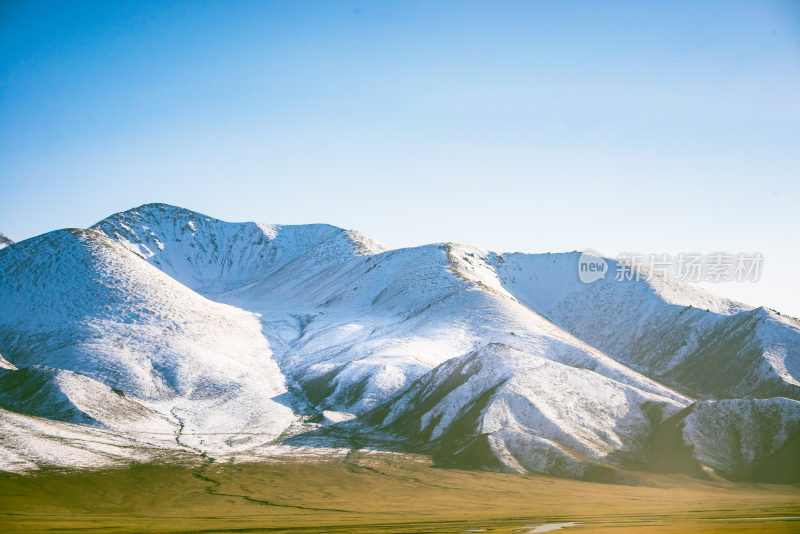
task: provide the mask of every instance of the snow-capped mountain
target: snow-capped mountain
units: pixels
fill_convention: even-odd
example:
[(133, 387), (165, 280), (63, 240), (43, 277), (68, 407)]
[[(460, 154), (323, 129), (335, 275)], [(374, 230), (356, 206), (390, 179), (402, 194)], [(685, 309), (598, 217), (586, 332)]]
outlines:
[[(431, 453), (443, 464), (608, 480), (626, 480), (625, 469), (668, 469), (666, 450), (680, 450), (674, 469), (758, 479), (768, 466), (800, 448), (800, 326), (796, 320), (711, 295), (691, 285), (667, 278), (620, 282), (608, 278), (589, 285), (578, 281), (577, 254), (500, 254), (449, 243), (391, 250), (361, 233), (320, 224), (290, 226), (225, 222), (174, 206), (153, 203), (111, 216), (87, 230), (60, 230), (0, 250), (0, 415), (8, 424), (0, 449), (0, 468), (25, 470), (37, 465), (115, 462), (126, 456), (124, 443), (137, 442), (139, 459), (169, 454), (253, 455), (358, 444)], [(89, 442), (113, 443), (104, 454), (88, 447), (81, 461), (58, 460), (59, 436), (85, 432)], [(756, 435), (731, 445), (736, 429)]]
[[(618, 280), (608, 277), (591, 284), (581, 284), (577, 276), (578, 253), (540, 255), (508, 254), (497, 268), (504, 287), (522, 302), (546, 316), (556, 324), (625, 364), (693, 396), (704, 398), (788, 396), (800, 400), (800, 369), (797, 358), (786, 356), (800, 352), (800, 322), (762, 308), (754, 309), (746, 305), (715, 296), (702, 289), (682, 281), (657, 275), (648, 280)], [(616, 269), (616, 261), (608, 259), (610, 271)]]
[[(95, 230), (58, 230), (20, 243), (0, 253), (0, 303), (0, 344), (4, 358), (19, 369), (4, 372), (3, 407), (36, 404), (35, 414), (58, 420), (93, 423), (112, 428), (76, 400), (75, 383), (82, 384), (84, 402), (102, 407), (109, 397), (99, 386), (111, 388), (175, 425), (187, 436), (178, 441), (210, 441), (199, 433), (258, 432), (263, 441), (276, 438), (296, 419), (290, 408), (271, 399), (286, 392), (285, 381), (261, 332), (261, 324), (253, 314), (207, 300), (145, 262), (126, 249)], [(24, 393), (39, 382), (41, 399), (24, 399)], [(18, 390), (9, 386), (13, 384), (23, 384)]]

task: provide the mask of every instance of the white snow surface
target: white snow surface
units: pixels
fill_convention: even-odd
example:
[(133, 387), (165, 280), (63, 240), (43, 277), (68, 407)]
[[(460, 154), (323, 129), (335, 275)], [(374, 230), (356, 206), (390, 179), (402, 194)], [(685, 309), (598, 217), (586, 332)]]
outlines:
[[(619, 361), (694, 396), (704, 398), (746, 396), (767, 397), (776, 394), (799, 398), (800, 332), (797, 321), (762, 308), (758, 309), (714, 295), (692, 284), (659, 274), (637, 280), (616, 280), (617, 261), (606, 257), (609, 274), (597, 282), (585, 284), (579, 280), (577, 266), (580, 253), (531, 255), (518, 253), (498, 255), (493, 263), (503, 288), (529, 308), (538, 312), (560, 327)], [(726, 345), (717, 355), (710, 354), (709, 347)], [(730, 339), (745, 338), (734, 346), (726, 346)], [(725, 360), (736, 359), (737, 365), (725, 366)], [(723, 378), (705, 375), (720, 373), (722, 367)]]
[[(0, 283), (0, 334), (4, 356), (20, 369), (36, 365), (68, 371), (73, 374), (57, 374), (57, 380), (81, 381), (81, 377), (119, 390), (125, 397), (168, 419), (182, 433), (179, 441), (216, 450), (237, 446), (226, 443), (229, 433), (249, 432), (258, 443), (275, 439), (297, 419), (290, 408), (275, 399), (287, 392), (283, 376), (274, 360), (256, 315), (205, 299), (98, 232), (85, 230), (55, 231), (17, 244), (12, 253), (0, 255), (0, 272), (5, 273)], [(68, 387), (72, 393), (66, 397), (74, 403), (78, 387)], [(164, 431), (160, 417), (150, 431)], [(42, 402), (41, 411), (56, 405)], [(76, 409), (86, 412), (84, 407), (76, 403)]]
[(150, 204), (113, 215), (91, 227), (101, 232), (187, 286), (202, 293), (214, 293), (232, 289), (264, 278), (299, 256), (314, 250), (318, 260), (333, 259), (352, 253), (367, 254), (384, 249), (383, 245), (362, 234), (323, 224), (292, 226), (271, 225), (256, 223), (229, 223), (181, 208), (163, 204)]
[(703, 401), (692, 406), (691, 411), (683, 420), (682, 433), (683, 441), (692, 446), (696, 460), (722, 474), (745, 473), (759, 466), (760, 462), (783, 449), (792, 439), (796, 440), (800, 432), (800, 401), (783, 398), (764, 399), (725, 399), (717, 401)]
[(547, 349), (549, 357), (526, 353), (502, 344), (491, 344), (471, 354), (450, 360), (417, 382), (393, 403), (379, 426), (384, 429), (422, 436), (425, 441), (443, 440), (449, 455), (457, 456), (468, 450), (469, 436), (482, 436), (488, 442), (494, 457), (506, 470), (518, 472), (530, 471), (580, 477), (596, 463), (617, 463), (611, 456), (627, 455), (629, 460), (642, 454), (647, 438), (655, 427), (687, 405), (689, 401), (666, 388), (640, 379), (633, 372), (617, 374), (610, 378), (595, 370), (574, 367), (557, 362), (554, 354), (569, 348), (559, 343)]

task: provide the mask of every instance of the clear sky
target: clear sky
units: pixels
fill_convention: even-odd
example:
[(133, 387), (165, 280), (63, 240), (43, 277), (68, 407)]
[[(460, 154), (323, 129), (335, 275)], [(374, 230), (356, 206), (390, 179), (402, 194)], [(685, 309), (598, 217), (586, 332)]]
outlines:
[(500, 251), (558, 251), (591, 248), (612, 256), (620, 252), (761, 252), (765, 259), (760, 283), (713, 286), (717, 292), (800, 316), (800, 6), (800, 2), (176, 2), (46, 2), (1, 0), (0, 5), (0, 229), (16, 241), (60, 227), (85, 227), (110, 214), (147, 202), (170, 202), (224, 219), (287, 223), (325, 222), (362, 231), (394, 247), (449, 240)]

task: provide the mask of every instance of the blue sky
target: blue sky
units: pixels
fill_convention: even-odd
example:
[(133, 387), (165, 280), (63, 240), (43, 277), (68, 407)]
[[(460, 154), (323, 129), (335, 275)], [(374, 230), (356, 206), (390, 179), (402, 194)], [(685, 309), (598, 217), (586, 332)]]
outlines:
[(114, 212), (148, 202), (173, 203), (225, 219), (288, 223), (326, 222), (363, 231), (394, 247), (452, 240), (494, 250), (557, 251), (591, 248), (613, 256), (620, 252), (761, 252), (766, 260), (760, 283), (716, 286), (717, 292), (800, 316), (798, 206), (800, 199), (800, 2), (67, 2), (5, 1), (0, 4), (0, 230), (18, 240), (61, 227), (85, 227)]

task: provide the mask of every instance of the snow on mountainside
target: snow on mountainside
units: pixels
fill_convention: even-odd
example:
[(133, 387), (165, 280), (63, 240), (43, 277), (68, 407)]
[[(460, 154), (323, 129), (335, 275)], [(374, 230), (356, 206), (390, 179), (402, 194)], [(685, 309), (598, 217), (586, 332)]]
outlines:
[[(715, 296), (693, 285), (664, 276), (654, 276), (649, 280), (617, 280), (610, 276), (590, 284), (581, 283), (577, 275), (578, 253), (537, 255), (505, 254), (495, 264), (503, 287), (530, 308), (538, 311), (562, 328), (625, 364), (694, 396), (709, 398), (748, 396), (785, 396), (800, 399), (800, 330), (796, 321)], [(610, 273), (616, 269), (616, 261), (607, 258)]]
[(11, 245), (15, 243), (13, 241), (0, 231), (0, 249)]
[[(60, 437), (85, 429), (90, 440), (108, 440), (109, 455), (87, 450), (85, 461), (117, 461), (129, 439), (141, 444), (143, 457), (156, 457), (168, 450), (216, 455), (247, 454), (286, 443), (290, 450), (341, 444), (339, 430), (392, 449), (429, 451), (443, 463), (605, 480), (626, 480), (620, 469), (664, 466), (662, 449), (692, 450), (679, 458), (679, 465), (704, 466), (730, 476), (799, 450), (800, 443), (789, 435), (779, 449), (746, 444), (736, 453), (732, 430), (716, 440), (692, 429), (732, 422), (768, 438), (799, 415), (798, 403), (787, 399), (777, 420), (772, 409), (752, 409), (747, 399), (708, 408), (688, 397), (799, 397), (800, 337), (796, 321), (726, 300), (673, 279), (583, 284), (577, 278), (577, 254), (498, 254), (451, 243), (392, 250), (357, 232), (326, 225), (279, 226), (254, 223), (228, 223), (174, 206), (149, 204), (108, 217), (89, 230), (54, 231), (0, 251), (0, 415), (13, 435), (0, 442), (0, 469), (51, 462)], [(746, 469), (738, 457), (750, 453)]]
[(85, 376), (69, 371), (36, 366), (31, 366), (16, 370), (0, 370), (0, 407), (19, 413), (45, 417), (67, 422), (87, 424), (121, 431), (146, 432), (173, 434), (178, 430), (178, 424), (158, 415), (140, 404), (128, 398), (121, 392)]
[(415, 445), (423, 450), (434, 450), (444, 463), (499, 469), (516, 472), (540, 472), (579, 478), (615, 480), (615, 471), (606, 464), (621, 466), (643, 459), (650, 434), (654, 428), (687, 404), (687, 400), (677, 399), (668, 389), (645, 391), (622, 380), (614, 380), (590, 370), (572, 367), (547, 358), (525, 353), (504, 345), (492, 344), (470, 354), (449, 360), (416, 382), (395, 401), (370, 414), (368, 418), (381, 430), (411, 437)]
[(125, 466), (132, 462), (165, 461), (188, 458), (193, 451), (176, 444), (174, 434), (165, 435), (146, 433), (116, 432), (108, 429), (80, 424), (69, 423), (17, 413), (0, 408), (0, 430), (2, 437), (0, 441), (0, 470), (26, 472), (49, 466), (72, 468), (92, 468), (111, 465)]
[[(488, 290), (493, 272), (480, 259), (480, 250), (454, 245), (431, 245), (353, 258), (338, 264), (321, 265), (312, 258), (300, 258), (266, 280), (219, 297), (227, 302), (261, 313), (266, 331), (281, 332), (285, 336), (272, 342), (280, 367), (319, 408), (358, 413), (392, 397), (435, 366), (492, 342), (503, 343), (578, 367), (586, 368), (616, 379), (622, 376), (646, 389), (660, 387), (563, 331), (497, 289)], [(564, 347), (559, 351), (548, 350), (554, 344)]]
[(254, 223), (228, 223), (185, 209), (163, 204), (147, 204), (131, 210), (113, 215), (91, 227), (100, 231), (182, 283), (202, 293), (213, 293), (232, 289), (262, 279), (299, 256), (319, 247), (332, 258), (355, 254), (368, 254), (385, 249), (382, 245), (362, 234), (322, 224), (291, 226), (269, 225)]
[(705, 469), (711, 469), (717, 474), (734, 480), (796, 482), (800, 476), (800, 401), (783, 398), (765, 399), (732, 399), (699, 402), (684, 410), (666, 422), (654, 434), (656, 461), (660, 460), (670, 466), (681, 465), (689, 472), (701, 473)]
[[(12, 377), (26, 368), (41, 366), (73, 372), (59, 375), (46, 386), (60, 401), (40, 404), (35, 413), (56, 419), (75, 420), (65, 408), (69, 404), (90, 418), (94, 413), (82, 404), (95, 404), (93, 410), (100, 410), (110, 395), (99, 390), (97, 382), (120, 391), (129, 399), (166, 418), (185, 433), (182, 443), (207, 443), (219, 439), (200, 434), (251, 431), (262, 441), (274, 439), (295, 420), (290, 408), (271, 399), (286, 392), (282, 376), (261, 333), (260, 324), (252, 314), (209, 301), (188, 289), (96, 231), (63, 230), (32, 238), (0, 252), (0, 337), (3, 356), (21, 371), (10, 371), (4, 385), (20, 382)], [(75, 381), (82, 382), (87, 396), (78, 403), (74, 392), (64, 395), (64, 386)], [(163, 432), (161, 418), (151, 418), (155, 423), (151, 432)], [(4, 391), (4, 406), (8, 406), (8, 391)], [(98, 421), (111, 427), (102, 416)], [(116, 404), (129, 405), (121, 399)]]

